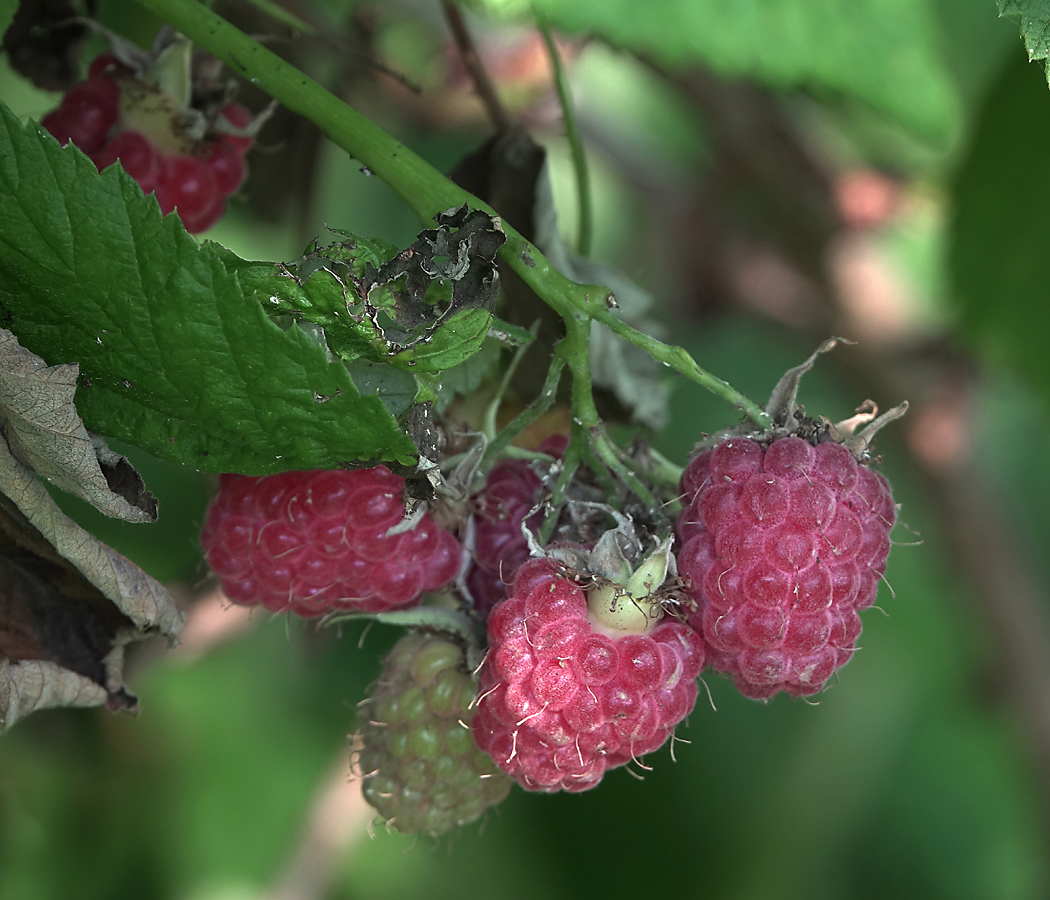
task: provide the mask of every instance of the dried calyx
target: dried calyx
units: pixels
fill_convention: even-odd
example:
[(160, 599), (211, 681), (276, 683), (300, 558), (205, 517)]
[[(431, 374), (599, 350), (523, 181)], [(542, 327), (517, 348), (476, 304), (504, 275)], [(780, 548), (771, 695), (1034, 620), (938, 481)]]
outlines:
[(772, 392), (765, 411), (772, 423), (769, 428), (761, 429), (753, 423), (746, 423), (719, 432), (698, 443), (696, 452), (711, 448), (732, 437), (745, 437), (765, 447), (777, 439), (789, 436), (799, 437), (814, 445), (830, 441), (843, 445), (859, 463), (871, 457), (870, 449), (873, 438), (886, 425), (900, 418), (908, 411), (909, 403), (905, 401), (880, 415), (874, 400), (865, 400), (857, 409), (854, 415), (839, 422), (834, 422), (823, 416), (814, 418), (806, 414), (804, 407), (796, 401), (801, 377), (813, 367), (819, 356), (830, 351), (840, 344), (854, 343), (841, 337), (833, 337), (823, 342), (805, 362), (787, 371), (781, 378)]

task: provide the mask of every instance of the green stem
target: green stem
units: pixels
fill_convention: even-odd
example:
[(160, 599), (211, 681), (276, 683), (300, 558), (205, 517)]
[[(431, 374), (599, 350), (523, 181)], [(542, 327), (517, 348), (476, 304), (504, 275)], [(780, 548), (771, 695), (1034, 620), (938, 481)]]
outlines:
[(582, 256), (589, 256), (591, 248), (593, 229), (593, 215), (590, 177), (581, 137), (576, 121), (574, 105), (571, 92), (558, 49), (547, 24), (540, 19), (537, 24), (546, 46), (552, 69), (554, 83), (562, 111), (564, 124), (572, 158), (576, 179), (578, 207), (577, 252)]
[(605, 432), (603, 426), (592, 430), (592, 442), (598, 455), (605, 465), (619, 476), (622, 481), (652, 510), (656, 511), (660, 508), (660, 504), (652, 493), (632, 471), (625, 465), (616, 448)]
[[(391, 187), (424, 222), (429, 223), (437, 213), (466, 204), (496, 214), (489, 206), (456, 185), (424, 160), (309, 77), (195, 0), (138, 0), (144, 6), (288, 108), (316, 124), (333, 141)], [(770, 421), (760, 407), (719, 379), (702, 370), (682, 347), (667, 345), (617, 320), (607, 305), (609, 290), (601, 286), (576, 284), (560, 274), (541, 253), (505, 221), (502, 226), (508, 238), (500, 252), (506, 262), (565, 321), (568, 331), (589, 335), (589, 320), (596, 319), (625, 339), (742, 410), (757, 423), (765, 427)], [(582, 376), (585, 383), (573, 389), (581, 408), (573, 412), (590, 419), (594, 400), (584, 401), (581, 393), (590, 391), (590, 372), (567, 358), (574, 380)]]
[(565, 365), (560, 356), (554, 356), (543, 386), (537, 398), (522, 412), (489, 441), (482, 459), (478, 466), (478, 473), (487, 473), (497, 459), (504, 455), (509, 443), (538, 418), (552, 405), (557, 395), (557, 390)]
[[(506, 370), (496, 393), (485, 412), (482, 428), (482, 433), (490, 444), (495, 439), (497, 432), (497, 418), (500, 407), (509, 387), (513, 376), (529, 348), (530, 344), (524, 344), (517, 348)], [(530, 330), (534, 337), (538, 332), (539, 324), (537, 321)]]

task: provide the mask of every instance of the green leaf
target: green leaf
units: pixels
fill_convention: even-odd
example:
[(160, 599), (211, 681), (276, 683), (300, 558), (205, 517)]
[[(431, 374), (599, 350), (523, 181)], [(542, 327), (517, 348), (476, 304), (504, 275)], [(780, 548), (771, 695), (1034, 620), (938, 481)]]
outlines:
[(412, 347), (393, 356), (390, 361), (395, 366), (419, 372), (439, 372), (459, 365), (479, 350), (488, 332), (492, 317), (488, 310), (476, 308), (459, 311), (437, 328), (430, 337), (424, 339)]
[(18, 7), (18, 0), (0, 0), (0, 38), (1, 40), (10, 26)]
[(512, 348), (530, 344), (536, 337), (532, 331), (510, 323), (494, 315), (489, 331), (489, 336)]
[(954, 188), (956, 214), (952, 229), (949, 265), (953, 290), (949, 293), (959, 303), (960, 325), (969, 339), (1002, 362), (1021, 370), (1050, 398), (1050, 356), (1046, 351), (1046, 337), (1050, 330), (1050, 304), (1046, 303), (1050, 274), (1050, 222), (1045, 213), (1050, 204), (1050, 168), (1045, 161), (1050, 140), (1050, 98), (1041, 74), (1018, 53), (989, 93), (976, 125), (974, 138)]
[(997, 0), (1000, 15), (1016, 21), (1019, 25), (1021, 33), (1030, 61), (1047, 60), (1047, 77), (1050, 82), (1050, 16), (1050, 0)]
[[(921, 0), (751, 0), (742, 3), (717, 0), (535, 0), (535, 9), (561, 30), (571, 33), (595, 33), (617, 47), (633, 50), (674, 68), (702, 60), (725, 77), (751, 77), (777, 89), (816, 89), (841, 94), (862, 101), (925, 136), (942, 142), (951, 136), (958, 124), (957, 102), (952, 83), (941, 57), (932, 4)], [(491, 10), (521, 12), (528, 7), (522, 0), (484, 0)]]
[(26, 347), (52, 364), (79, 363), (81, 378), (76, 404), (88, 428), (146, 449), (155, 456), (211, 471), (236, 471), (258, 474), (298, 468), (325, 468), (362, 459), (412, 464), (416, 447), (376, 396), (361, 397), (344, 365), (327, 360), (324, 350), (298, 326), (283, 331), (242, 288), (229, 254), (196, 244), (173, 214), (162, 219), (155, 198), (144, 198), (137, 184), (116, 166), (100, 174), (77, 148), (62, 148), (35, 124), (22, 125), (6, 107), (0, 106), (0, 301), (9, 327)]
[(460, 364), (441, 373), (438, 379), (435, 404), (439, 412), (443, 412), (456, 395), (469, 395), (479, 387), (487, 374), (492, 370), (499, 360), (502, 348), (499, 341), (490, 338), (485, 340), (478, 352)]
[(392, 416), (399, 416), (407, 410), (418, 397), (420, 386), (413, 374), (386, 364), (366, 359), (359, 359), (351, 363), (347, 363), (347, 368), (361, 396), (376, 395), (380, 399)]

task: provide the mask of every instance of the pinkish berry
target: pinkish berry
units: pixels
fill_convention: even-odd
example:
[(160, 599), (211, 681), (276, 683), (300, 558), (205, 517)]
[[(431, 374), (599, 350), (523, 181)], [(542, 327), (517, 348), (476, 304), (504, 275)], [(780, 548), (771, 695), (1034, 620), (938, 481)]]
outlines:
[(375, 612), (407, 607), (417, 602), (421, 594), (441, 588), (455, 576), (461, 552), (457, 540), (426, 514), (413, 528), (393, 535), (388, 532), (405, 520), (404, 480), (382, 465), (371, 469), (291, 472), (262, 477), (229, 474), (221, 476), (219, 491), (209, 507), (200, 539), (209, 563), (231, 601), (249, 605), (260, 604), (275, 612), (289, 610), (303, 616), (319, 616), (331, 610)]
[[(468, 585), (477, 608), (486, 612), (507, 596), (507, 584), (512, 583), (519, 568), (529, 557), (529, 547), (520, 527), (535, 505), (542, 483), (525, 460), (503, 460), (490, 471), (484, 490), (475, 498), (477, 510), (475, 521), (476, 530), (475, 559), (468, 576)], [(536, 512), (529, 521), (529, 527), (538, 528), (543, 515)]]
[[(467, 578), (467, 584), (477, 609), (485, 613), (507, 597), (507, 585), (512, 583), (519, 568), (529, 557), (529, 548), (521, 526), (542, 497), (542, 483), (526, 460), (504, 459), (489, 472), (484, 489), (474, 499), (477, 512), (474, 519), (476, 528), (475, 559)], [(564, 435), (552, 435), (541, 446), (542, 450), (557, 458), (563, 454), (568, 442)], [(528, 520), (528, 527), (535, 532), (542, 522), (542, 513), (536, 512)]]
[(108, 77), (100, 75), (75, 85), (63, 98), (60, 107), (43, 118), (41, 124), (62, 144), (72, 142), (87, 154), (95, 153), (105, 144), (107, 135), (116, 122), (119, 114), (120, 90), (116, 82)]
[(697, 694), (696, 678), (704, 663), (703, 641), (692, 627), (674, 620), (663, 620), (650, 633), (611, 637), (591, 625), (584, 591), (549, 560), (532, 560), (520, 568), (510, 596), (493, 610), (488, 621), (489, 650), (481, 677), (477, 707), (472, 726), (475, 742), (528, 791), (582, 791), (595, 786), (607, 771), (658, 749), (694, 706)]
[(856, 461), (847, 449), (833, 441), (814, 446), (795, 436), (774, 440), (765, 450), (755, 441), (734, 437), (692, 459), (681, 479), (684, 509), (678, 521), (678, 569), (699, 607), (689, 620), (703, 632), (711, 667), (730, 676), (744, 695), (763, 700), (782, 690), (796, 696), (820, 692), (832, 674), (852, 657), (861, 628), (859, 612), (872, 604), (887, 561), (896, 509), (886, 478)]

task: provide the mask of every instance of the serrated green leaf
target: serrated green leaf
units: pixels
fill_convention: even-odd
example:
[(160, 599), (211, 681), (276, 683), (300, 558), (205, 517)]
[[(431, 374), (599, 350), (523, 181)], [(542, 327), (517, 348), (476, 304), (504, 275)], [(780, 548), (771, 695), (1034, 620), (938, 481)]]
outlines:
[(952, 283), (950, 294), (958, 303), (961, 329), (970, 340), (1004, 363), (1021, 370), (1050, 398), (1050, 356), (1046, 351), (1046, 337), (1050, 330), (1050, 305), (1046, 302), (1050, 273), (1050, 222), (1045, 214), (1050, 201), (1050, 171), (1045, 160), (1050, 140), (1050, 99), (1041, 74), (1017, 54), (990, 92), (976, 124), (975, 136), (954, 188), (955, 217), (952, 228), (949, 264)]
[(417, 397), (420, 389), (415, 377), (410, 373), (386, 364), (364, 359), (359, 359), (347, 365), (347, 369), (362, 396), (375, 395), (382, 401), (392, 416), (400, 416), (415, 402), (421, 402), (430, 397)]
[(479, 387), (487, 374), (494, 368), (500, 358), (502, 347), (500, 342), (489, 337), (483, 343), (478, 351), (462, 363), (441, 373), (438, 377), (434, 401), (438, 411), (443, 412), (456, 395), (468, 395)]
[(0, 104), (0, 299), (9, 327), (26, 347), (52, 364), (77, 362), (82, 378), (76, 404), (88, 428), (144, 448), (156, 456), (211, 471), (237, 471), (258, 474), (296, 468), (328, 468), (350, 461), (379, 459), (411, 464), (416, 448), (376, 396), (361, 397), (343, 364), (328, 361), (324, 351), (297, 326), (284, 331), (271, 321), (252, 296), (245, 296), (236, 274), (227, 267), (228, 255), (197, 245), (174, 215), (162, 218), (155, 198), (144, 198), (137, 184), (116, 166), (101, 173), (74, 147), (62, 148), (35, 124), (24, 125)]
[(480, 308), (460, 310), (436, 328), (433, 334), (414, 346), (391, 357), (391, 365), (422, 373), (439, 372), (461, 364), (479, 350), (488, 332), (492, 317), (490, 311)]
[(1050, 82), (1050, 6), (1050, 0), (997, 0), (1000, 15), (1015, 20), (1018, 24), (1030, 61), (1047, 60), (1047, 77)]
[[(702, 60), (724, 76), (753, 78), (778, 89), (816, 88), (855, 98), (894, 118), (923, 135), (942, 142), (951, 136), (958, 126), (958, 104), (950, 77), (942, 59), (932, 3), (921, 0), (750, 0), (744, 3), (721, 0), (535, 0), (534, 8), (563, 32), (596, 34), (617, 47), (635, 51), (674, 67)], [(482, 0), (495, 12), (529, 13), (527, 0)]]

